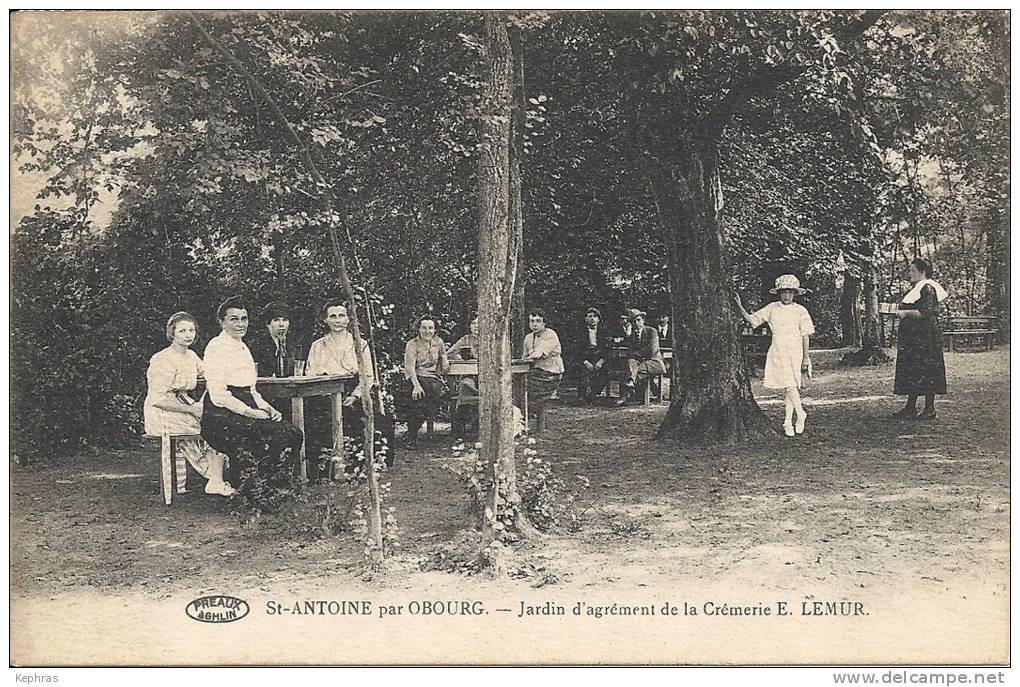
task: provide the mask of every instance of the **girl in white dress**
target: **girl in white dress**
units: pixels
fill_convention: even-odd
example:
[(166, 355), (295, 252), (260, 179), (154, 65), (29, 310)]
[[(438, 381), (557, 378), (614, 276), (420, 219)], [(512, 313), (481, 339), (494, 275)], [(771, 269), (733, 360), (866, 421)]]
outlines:
[[(154, 354), (150, 359), (147, 375), (147, 394), (144, 405), (145, 433), (159, 436), (182, 435), (196, 435), (200, 434), (203, 405), (190, 395), (203, 373), (202, 361), (190, 348), (196, 337), (196, 320), (188, 312), (178, 312), (171, 316), (167, 324), (166, 331), (170, 346)], [(185, 459), (191, 463), (200, 474), (208, 479), (205, 489), (206, 493), (229, 496), (235, 492), (232, 486), (223, 480), (224, 455), (210, 448), (201, 438), (181, 438), (176, 443), (179, 456), (172, 456), (178, 475), (178, 493), (185, 493), (186, 473)]]
[[(772, 333), (772, 342), (767, 354), (764, 383), (765, 388), (785, 389), (786, 393), (784, 431), (787, 437), (803, 433), (807, 415), (803, 408), (799, 391), (802, 381), (802, 370), (807, 372), (808, 377), (812, 377), (812, 363), (809, 355), (810, 337), (814, 332), (813, 322), (807, 310), (799, 304), (794, 303), (795, 296), (805, 294), (796, 276), (788, 274), (779, 277), (770, 293), (779, 294), (780, 300), (770, 303), (753, 314), (749, 314), (742, 305), (739, 296), (735, 296), (736, 303), (745, 321), (753, 329), (767, 323)], [(795, 427), (793, 421), (794, 410), (797, 415)]]

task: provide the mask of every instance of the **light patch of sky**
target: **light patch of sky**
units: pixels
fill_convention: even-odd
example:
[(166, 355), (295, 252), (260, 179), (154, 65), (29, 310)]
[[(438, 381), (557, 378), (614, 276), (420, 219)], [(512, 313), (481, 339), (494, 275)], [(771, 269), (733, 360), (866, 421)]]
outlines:
[[(41, 13), (19, 13), (11, 19), (12, 59), (17, 59), (26, 50), (41, 49), (36, 39), (42, 30), (66, 34), (65, 48), (50, 53), (47, 63), (53, 74), (64, 74), (69, 59), (81, 63), (84, 56), (74, 52), (75, 40), (84, 26), (88, 26), (94, 39), (110, 41), (122, 40), (124, 34), (142, 32), (159, 20), (161, 13), (68, 11)], [(40, 200), (39, 194), (55, 170), (24, 171), (20, 168), (29, 158), (12, 156), (9, 163), (10, 193), (10, 231), (14, 229), (23, 218), (33, 212), (36, 205), (58, 209), (71, 207), (73, 199), (49, 197)], [(11, 90), (25, 89), (36, 107), (50, 115), (47, 121), (39, 123), (58, 134), (70, 134), (71, 130), (61, 93), (49, 88), (53, 81), (16, 83), (12, 77)], [(118, 204), (118, 180), (114, 180), (114, 187), (112, 191), (97, 183), (98, 201), (92, 208), (92, 217), (96, 227), (107, 227)], [(128, 150), (104, 155), (101, 162), (109, 163), (119, 156), (143, 156), (152, 152), (152, 146), (143, 139), (153, 139), (159, 133), (150, 122), (145, 122), (134, 132), (140, 142)], [(119, 104), (126, 109), (137, 103), (122, 89), (118, 95)], [(12, 63), (12, 75), (23, 73)]]

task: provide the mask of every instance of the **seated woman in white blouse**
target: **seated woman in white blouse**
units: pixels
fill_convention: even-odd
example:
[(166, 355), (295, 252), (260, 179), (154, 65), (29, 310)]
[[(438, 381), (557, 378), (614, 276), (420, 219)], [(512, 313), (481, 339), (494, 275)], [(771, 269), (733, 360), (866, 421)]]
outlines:
[[(202, 362), (190, 348), (196, 338), (197, 326), (195, 318), (187, 312), (177, 312), (168, 319), (165, 332), (171, 345), (150, 357), (147, 373), (147, 393), (144, 404), (145, 433), (159, 436), (182, 435), (195, 435), (200, 433), (203, 406), (190, 395), (203, 373)], [(193, 465), (197, 471), (209, 480), (205, 487), (205, 493), (229, 496), (235, 492), (230, 484), (223, 481), (224, 456), (208, 447), (203, 440), (195, 438), (181, 438), (175, 443), (179, 456), (172, 456), (178, 475), (178, 491), (184, 493), (186, 480), (186, 465), (177, 458), (182, 457)]]
[[(358, 385), (343, 399), (344, 434), (357, 443), (361, 441), (364, 429), (360, 399), (364, 393), (369, 393), (374, 382), (369, 345), (363, 338), (358, 341), (369, 363), (368, 368), (361, 375), (353, 334), (349, 331), (350, 319), (346, 303), (338, 299), (327, 301), (322, 310), (322, 319), (328, 328), (328, 333), (313, 342), (309, 350), (306, 366), (306, 375), (339, 375), (357, 377)], [(317, 460), (323, 449), (332, 446), (330, 407), (326, 399), (309, 397), (306, 401), (308, 417), (306, 446), (309, 461)]]
[(217, 318), (223, 331), (206, 346), (204, 366), (207, 386), (201, 434), (211, 447), (230, 456), (229, 480), (244, 494), (251, 494), (258, 505), (271, 505), (261, 498), (272, 488), (288, 484), (303, 441), (303, 432), (282, 419), (282, 414), (262, 398), (255, 387), (257, 376), (255, 364), (249, 350), (242, 340), (248, 328), (248, 311), (243, 301), (233, 296), (218, 307)]

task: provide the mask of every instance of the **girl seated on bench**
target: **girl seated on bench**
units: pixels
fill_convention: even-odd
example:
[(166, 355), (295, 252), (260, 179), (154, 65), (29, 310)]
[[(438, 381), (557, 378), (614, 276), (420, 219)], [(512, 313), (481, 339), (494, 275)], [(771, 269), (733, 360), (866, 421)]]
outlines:
[[(161, 436), (200, 435), (203, 405), (189, 393), (196, 388), (198, 379), (203, 376), (202, 362), (196, 353), (190, 350), (197, 333), (196, 319), (184, 311), (172, 315), (166, 325), (166, 334), (171, 345), (150, 357), (147, 373), (147, 393), (144, 404), (145, 430), (147, 434)], [(227, 496), (234, 494), (233, 486), (223, 480), (224, 455), (210, 448), (200, 437), (187, 437), (176, 441), (177, 451), (201, 474), (208, 479), (205, 489), (205, 493)], [(185, 493), (186, 467), (183, 462), (176, 466), (178, 456), (172, 456), (178, 475), (178, 492)]]

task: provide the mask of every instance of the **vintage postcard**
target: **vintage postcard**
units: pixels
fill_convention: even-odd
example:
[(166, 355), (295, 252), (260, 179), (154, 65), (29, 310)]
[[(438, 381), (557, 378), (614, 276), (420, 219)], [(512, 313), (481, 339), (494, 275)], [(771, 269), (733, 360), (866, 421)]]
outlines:
[(17, 11), (10, 13), (11, 229), (10, 662), (12, 666), (431, 665), (967, 666), (990, 675), (1010, 659), (1010, 12), (995, 10), (280, 11)]

